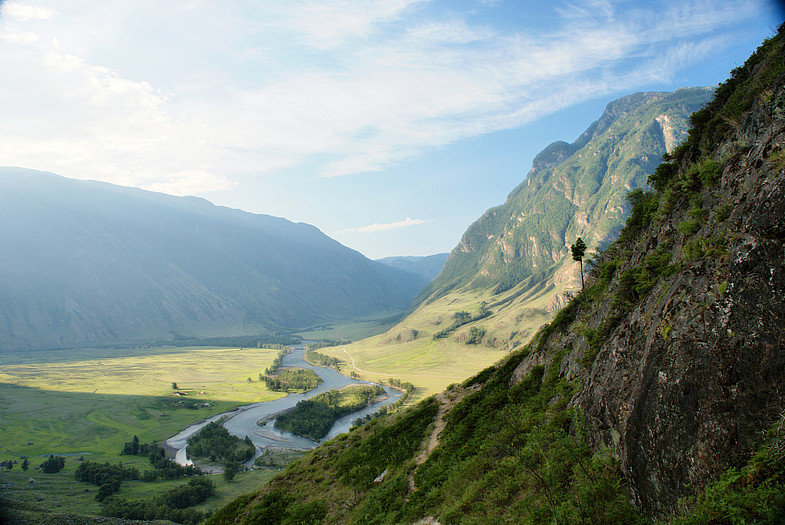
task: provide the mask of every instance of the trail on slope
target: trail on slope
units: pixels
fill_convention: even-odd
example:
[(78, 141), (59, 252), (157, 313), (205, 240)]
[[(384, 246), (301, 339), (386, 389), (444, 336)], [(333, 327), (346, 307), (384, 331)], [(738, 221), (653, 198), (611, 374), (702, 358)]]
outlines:
[(439, 444), (439, 435), (446, 425), (447, 421), (446, 416), (450, 411), (454, 407), (468, 395), (478, 390), (481, 385), (473, 385), (468, 388), (456, 386), (449, 390), (436, 394), (435, 398), (439, 404), (435, 417), (432, 430), (421, 446), (421, 451), (415, 459), (415, 468), (410, 475), (408, 481), (409, 491), (413, 492), (417, 490), (414, 480), (414, 476), (419, 466), (424, 463)]
[(376, 375), (385, 375), (382, 373), (373, 372), (366, 370), (362, 369), (356, 366), (354, 358), (349, 353), (344, 346), (342, 349), (349, 359), (353, 368), (359, 372)]

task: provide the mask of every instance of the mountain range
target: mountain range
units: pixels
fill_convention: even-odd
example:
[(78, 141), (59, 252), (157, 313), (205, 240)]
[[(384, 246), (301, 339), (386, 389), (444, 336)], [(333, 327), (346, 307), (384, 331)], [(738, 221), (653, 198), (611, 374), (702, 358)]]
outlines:
[(49, 173), (9, 167), (0, 169), (0, 245), (4, 246), (0, 266), (0, 345), (4, 350), (160, 343), (193, 338), (285, 332), (352, 318), (395, 315), (403, 311), (427, 281), (417, 275), (373, 261), (331, 239), (312, 226), (283, 219), (216, 206), (200, 198), (172, 196), (98, 182), (68, 179)]
[(711, 99), (713, 88), (685, 88), (669, 93), (635, 93), (609, 103), (602, 115), (571, 143), (560, 141), (548, 146), (534, 158), (530, 171), (502, 204), (490, 209), (471, 225), (449, 255), (440, 274), (423, 289), (410, 307), (408, 315), (386, 333), (354, 344), (348, 349), (354, 357), (378, 364), (368, 369), (385, 377), (395, 375), (394, 367), (388, 371), (378, 363), (414, 362), (425, 378), (443, 377), (441, 384), (434, 383), (433, 393), (460, 378), (435, 367), (449, 354), (453, 360), (471, 360), (480, 368), (499, 359), (505, 352), (528, 342), (541, 325), (548, 322), (581, 287), (579, 264), (571, 258), (570, 247), (579, 236), (588, 244), (587, 264), (596, 252), (614, 241), (629, 213), (628, 192), (646, 187), (646, 181), (666, 153), (671, 152), (687, 135), (690, 115)]

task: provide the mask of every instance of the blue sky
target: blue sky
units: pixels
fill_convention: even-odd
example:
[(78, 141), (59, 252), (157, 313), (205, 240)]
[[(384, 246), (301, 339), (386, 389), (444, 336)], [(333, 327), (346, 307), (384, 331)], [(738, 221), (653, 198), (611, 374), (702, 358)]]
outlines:
[(628, 0), (523, 1), (485, 0), (354, 0), (228, 1), (6, 0), (0, 4), (0, 165), (19, 166), (175, 194), (203, 196), (214, 203), (313, 224), (329, 235), (372, 258), (396, 255), (425, 255), (452, 250), (467, 227), (488, 208), (499, 204), (525, 176), (536, 153), (555, 140), (573, 141), (616, 98), (637, 91), (665, 91), (723, 81), (781, 22), (782, 12), (774, 1), (665, 0), (648, 2)]

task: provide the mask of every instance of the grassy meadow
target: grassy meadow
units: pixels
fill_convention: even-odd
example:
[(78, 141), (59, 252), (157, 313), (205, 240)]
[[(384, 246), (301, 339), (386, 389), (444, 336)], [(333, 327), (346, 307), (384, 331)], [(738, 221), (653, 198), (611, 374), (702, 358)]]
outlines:
[[(94, 497), (97, 487), (74, 481), (73, 476), (81, 457), (89, 461), (118, 463), (143, 469), (151, 468), (145, 457), (119, 456), (124, 444), (136, 434), (142, 442), (162, 441), (198, 420), (253, 402), (279, 398), (286, 394), (268, 391), (257, 375), (271, 363), (280, 350), (249, 348), (165, 348), (161, 349), (56, 351), (28, 353), (24, 355), (0, 354), (0, 460), (18, 460), (17, 465), (0, 473), (0, 484), (12, 486), (5, 494), (14, 501), (33, 506), (33, 513), (56, 511), (96, 514), (101, 507)], [(271, 470), (240, 473), (232, 482), (226, 482), (219, 476), (211, 476), (218, 485), (218, 494), (200, 507), (218, 508), (238, 495), (259, 486), (272, 476)], [(149, 483), (124, 482), (120, 494), (126, 497), (150, 495), (185, 482), (178, 480)], [(35, 469), (49, 454), (66, 455), (66, 468), (58, 474), (45, 474)], [(22, 456), (30, 457), (30, 468), (26, 473), (21, 470)], [(176, 395), (171, 383), (177, 383), (178, 391), (187, 395)], [(28, 484), (29, 477), (35, 478), (36, 484)]]
[[(562, 291), (562, 285), (546, 288), (532, 287), (530, 283), (526, 282), (504, 293), (493, 295), (490, 291), (454, 290), (447, 296), (435, 299), (421, 306), (401, 323), (394, 326), (384, 333), (346, 345), (320, 349), (319, 352), (343, 360), (341, 371), (345, 374), (355, 373), (365, 379), (375, 381), (394, 378), (410, 382), (416, 386), (415, 401), (442, 391), (451, 383), (459, 383), (502, 358), (510, 351), (528, 342), (540, 326), (552, 318), (551, 303), (555, 293)], [(434, 339), (434, 335), (451, 326), (456, 312), (467, 312), (472, 315), (477, 315), (483, 302), (490, 311), (490, 315), (457, 328), (444, 337)], [(475, 344), (467, 344), (472, 328), (485, 330), (485, 336)]]

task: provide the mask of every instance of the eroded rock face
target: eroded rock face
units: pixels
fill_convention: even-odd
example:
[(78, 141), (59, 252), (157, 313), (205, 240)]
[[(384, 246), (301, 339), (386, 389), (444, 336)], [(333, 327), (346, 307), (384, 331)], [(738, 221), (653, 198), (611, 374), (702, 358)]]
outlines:
[[(521, 380), (535, 365), (553, 366), (551, 359), (559, 350), (568, 350), (560, 365), (561, 375), (582, 380), (583, 389), (572, 402), (587, 418), (594, 448), (611, 447), (618, 453), (634, 504), (648, 516), (673, 514), (680, 498), (694, 494), (730, 467), (744, 465), (762, 430), (766, 430), (785, 410), (785, 153), (785, 80), (779, 78), (776, 90), (768, 91), (721, 144), (717, 144), (710, 158), (722, 166), (721, 178), (715, 182), (698, 183), (676, 201), (668, 216), (657, 220), (622, 248), (621, 265), (605, 290), (606, 299), (578, 307), (570, 328), (547, 335), (547, 342), (523, 361), (513, 376), (513, 382)], [(664, 275), (631, 306), (619, 309), (620, 274), (629, 269), (645, 266), (647, 256), (664, 247), (675, 270)], [(592, 361), (587, 331), (598, 330), (612, 315), (618, 315), (595, 347), (596, 357)]]
[[(577, 402), (591, 423), (595, 443), (618, 447), (622, 466), (628, 478), (633, 499), (638, 507), (654, 515), (671, 512), (679, 498), (692, 494), (729, 467), (744, 463), (759, 431), (774, 422), (785, 407), (785, 246), (785, 179), (782, 166), (767, 153), (780, 150), (785, 141), (785, 123), (777, 106), (751, 113), (741, 130), (758, 129), (753, 147), (724, 170), (719, 197), (704, 196), (704, 208), (715, 210), (730, 201), (734, 209), (724, 221), (714, 213), (696, 235), (703, 239), (728, 239), (727, 249), (686, 264), (681, 271), (656, 287), (627, 317), (601, 349), (587, 377), (586, 386)], [(677, 235), (678, 215), (658, 235)], [(781, 89), (778, 100), (785, 100)]]

